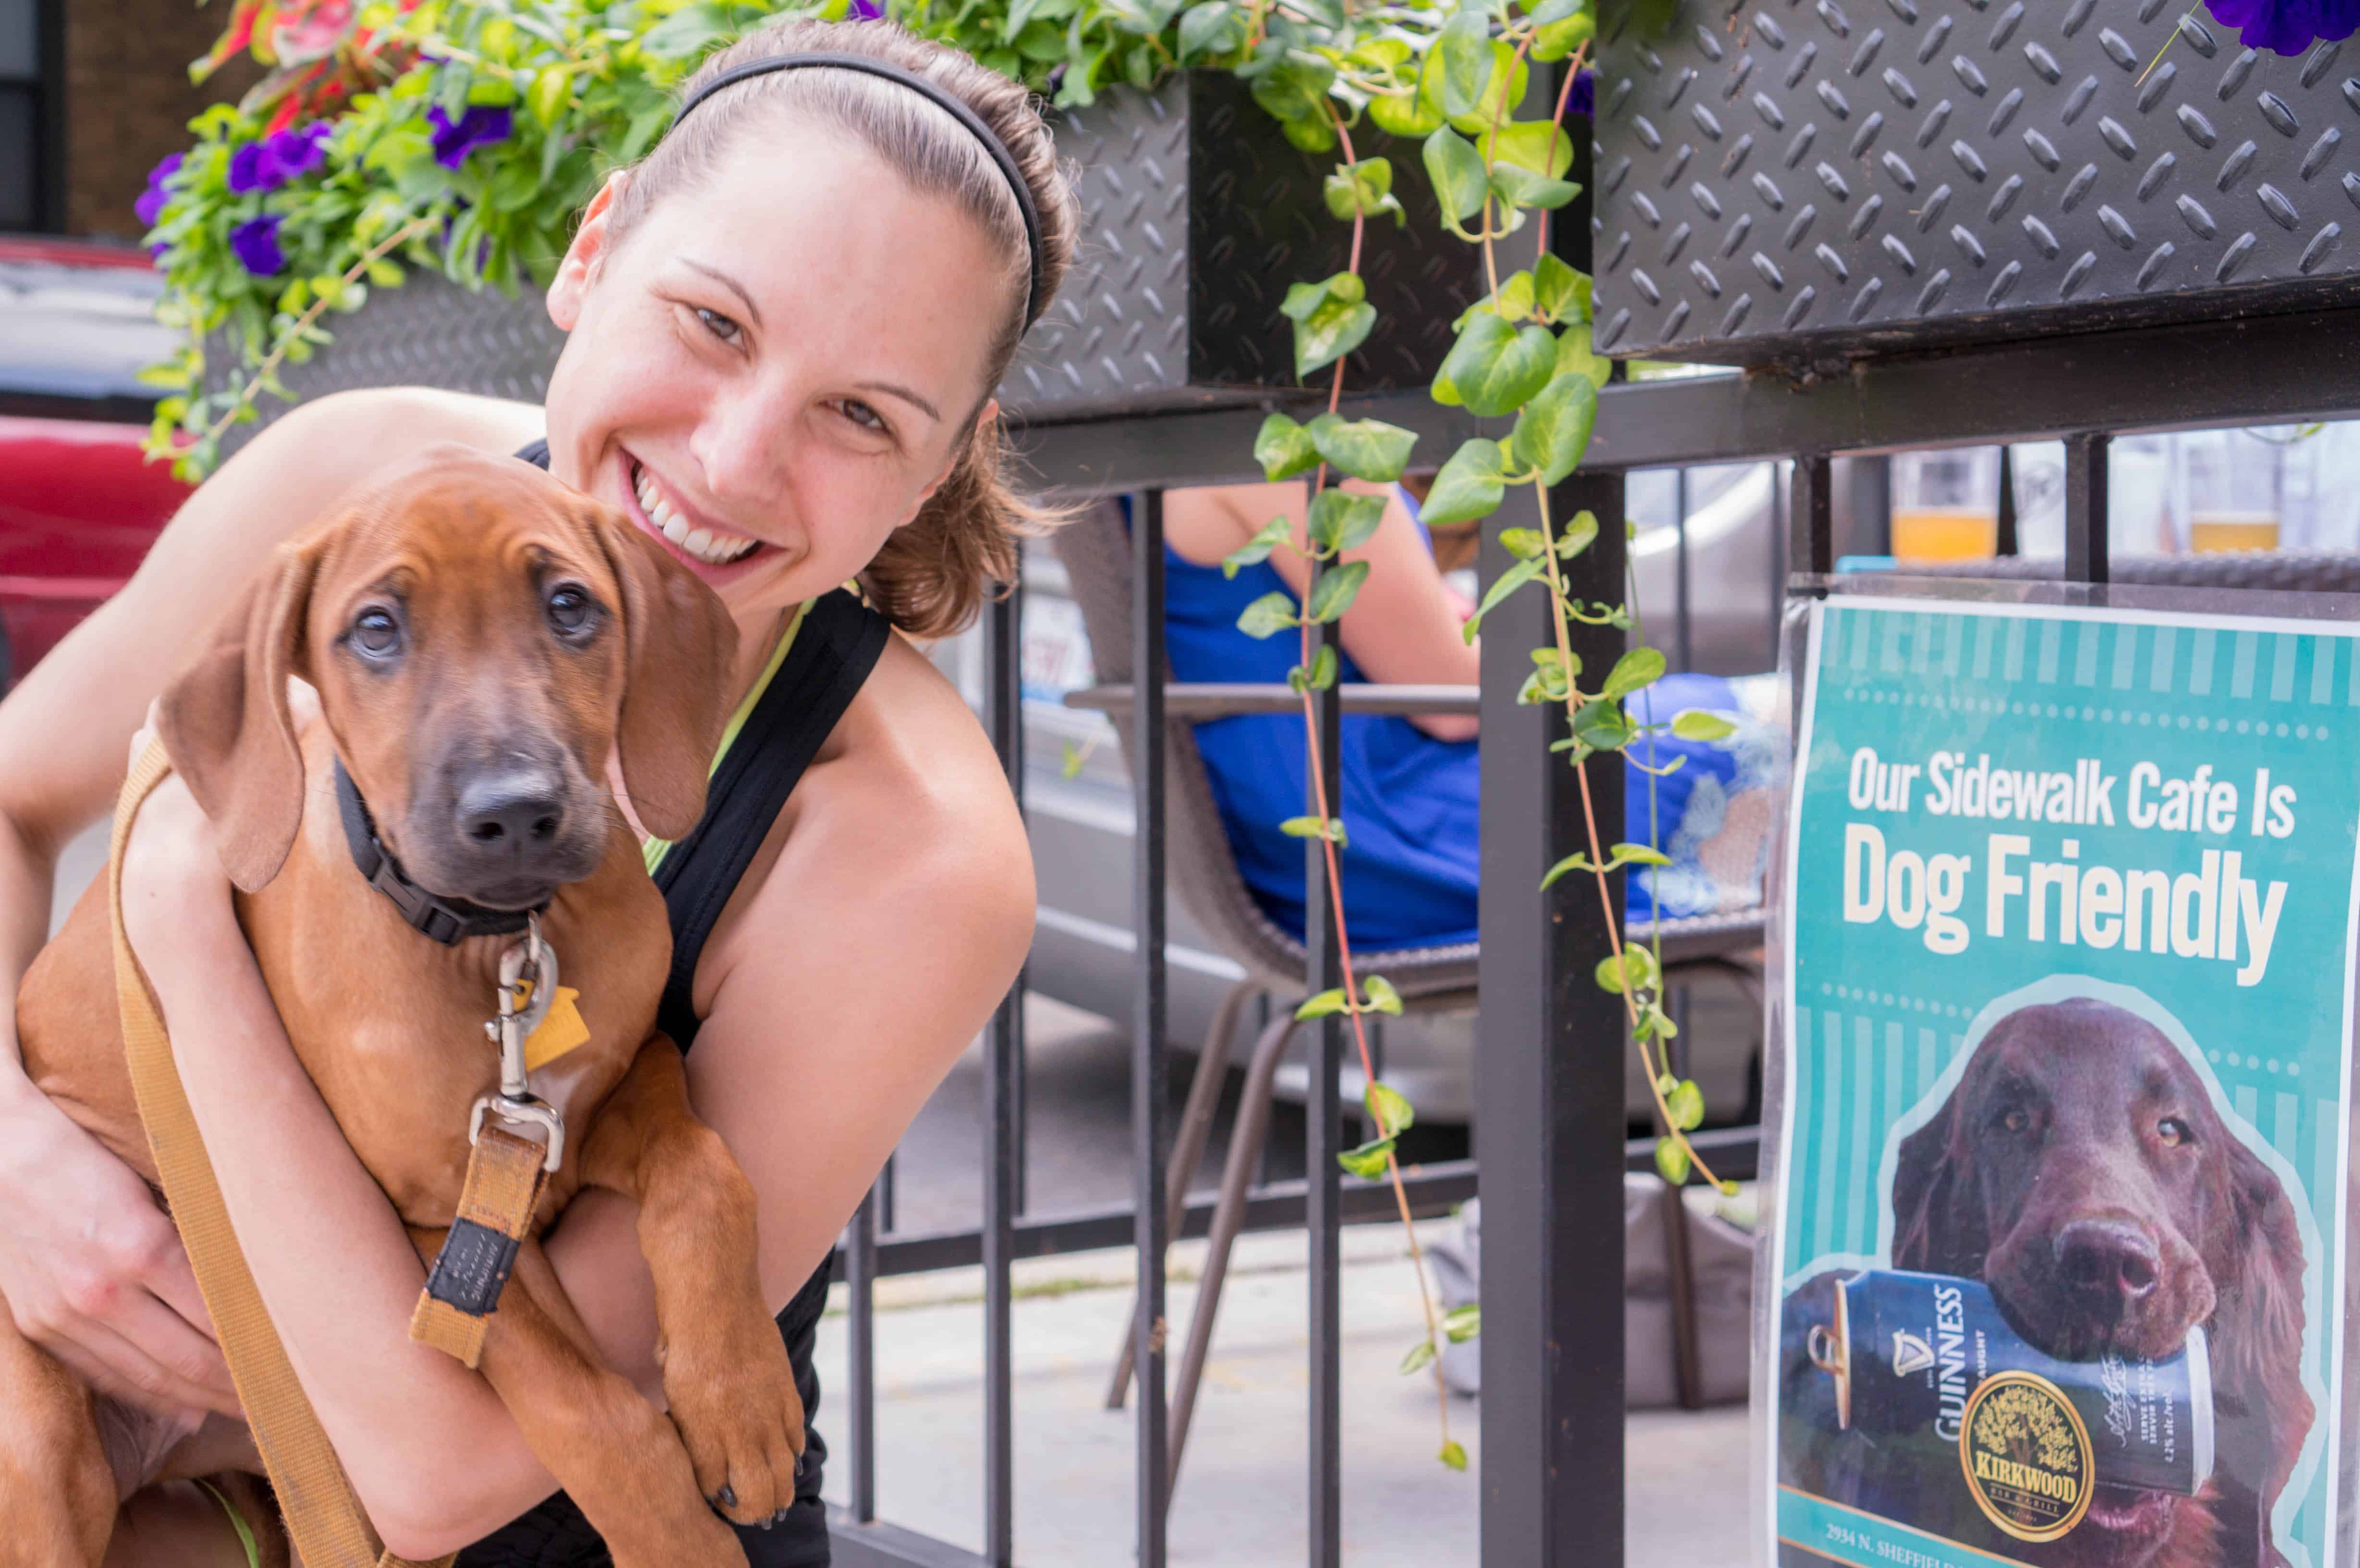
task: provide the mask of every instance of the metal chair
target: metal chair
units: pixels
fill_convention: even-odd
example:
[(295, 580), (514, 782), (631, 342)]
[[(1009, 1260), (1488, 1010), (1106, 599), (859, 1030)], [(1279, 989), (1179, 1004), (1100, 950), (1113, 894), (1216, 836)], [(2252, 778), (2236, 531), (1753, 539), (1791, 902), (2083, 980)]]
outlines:
[[(1303, 943), (1276, 926), (1256, 903), (1242, 878), (1195, 742), (1193, 720), (1276, 705), (1250, 689), (1174, 687), (1166, 702), (1166, 830), (1171, 885), (1191, 918), (1247, 975), (1223, 999), (1200, 1053), (1167, 1167), (1167, 1226), (1176, 1235), (1225, 1083), (1232, 1039), (1244, 1005), (1259, 994), (1288, 998), (1303, 994), (1306, 958)], [(1298, 1024), (1285, 1006), (1261, 1033), (1250, 1057), (1209, 1236), (1207, 1264), (1171, 1402), (1169, 1459), (1175, 1482), (1234, 1240), (1242, 1225), (1253, 1171), (1266, 1136), (1276, 1073)], [(1067, 704), (1108, 712), (1128, 763), (1138, 757), (1131, 702), (1132, 546), (1121, 509), (1109, 501), (1092, 507), (1054, 534), (1053, 545), (1067, 572), (1101, 686), (1067, 696)], [(1478, 946), (1466, 943), (1356, 954), (1358, 973), (1382, 973), (1401, 995), (1406, 1014), (1465, 1010), (1477, 1005)], [(1763, 941), (1763, 914), (1758, 910), (1661, 923), (1666, 969), (1684, 980), (1712, 973), (1727, 975), (1758, 998), (1759, 973), (1735, 957)], [(1678, 1370), (1682, 1389), (1700, 1389), (1692, 1305), (1675, 1289)], [(1121, 1408), (1132, 1371), (1133, 1335), (1126, 1331), (1109, 1392), (1108, 1408)], [(1675, 1198), (1668, 1242), (1675, 1283), (1686, 1279), (1684, 1236)], [(1360, 693), (1434, 696), (1447, 688), (1357, 688)], [(1633, 939), (1656, 934), (1641, 926)]]

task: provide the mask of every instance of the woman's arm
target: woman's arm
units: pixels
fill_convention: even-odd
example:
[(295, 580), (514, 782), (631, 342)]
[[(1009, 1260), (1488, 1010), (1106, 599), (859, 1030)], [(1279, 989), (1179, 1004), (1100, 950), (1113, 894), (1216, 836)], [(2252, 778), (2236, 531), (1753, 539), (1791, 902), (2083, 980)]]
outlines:
[[(709, 1014), (689, 1062), (694, 1102), (744, 1165), (758, 1192), (761, 1282), (775, 1311), (816, 1268), (904, 1127), (1013, 980), (1032, 932), (1032, 880), (1020, 822), (973, 722), (921, 745), (913, 736), (942, 719), (922, 691), (888, 715), (893, 699), (865, 692), (774, 828), (775, 862), (757, 866), (699, 964), (699, 999)], [(248, 1259), (290, 1356), (374, 1522), (397, 1552), (426, 1560), (482, 1537), (554, 1487), (483, 1381), (406, 1336), (424, 1271), (392, 1209), (348, 1147), (292, 1051), (237, 929), (206, 825), (184, 789), (168, 781), (142, 813), (126, 885), (132, 938), (168, 1014), (176, 1055), (234, 1222), (242, 1234), (273, 1238)], [(547, 1244), (552, 1264), (606, 1362), (659, 1397), (652, 1289), (633, 1233), (633, 1205), (596, 1192), (575, 1201)], [(915, 653), (896, 643), (870, 686), (941, 684)]]
[[(1345, 489), (1386, 497), (1386, 511), (1375, 535), (1343, 559), (1369, 562), (1371, 573), (1338, 627), (1345, 649), (1371, 681), (1382, 683), (1474, 685), (1480, 679), (1480, 649), (1462, 637), (1463, 619), (1410, 515), (1390, 488), (1346, 481)], [(1164, 502), (1167, 534), (1175, 550), (1191, 561), (1212, 566), (1276, 516), (1289, 517), (1301, 542), (1306, 490), (1299, 481), (1172, 491)], [(1473, 715), (1415, 715), (1410, 722), (1437, 739), (1461, 741), (1475, 737), (1479, 723)], [(1271, 563), (1300, 601), (1307, 588), (1307, 572), (1300, 554), (1284, 550), (1272, 553)]]

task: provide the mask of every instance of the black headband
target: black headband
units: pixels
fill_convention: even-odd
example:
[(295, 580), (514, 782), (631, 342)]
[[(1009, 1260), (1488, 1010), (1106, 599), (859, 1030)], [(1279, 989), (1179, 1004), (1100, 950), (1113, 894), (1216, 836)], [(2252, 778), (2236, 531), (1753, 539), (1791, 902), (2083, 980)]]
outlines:
[(1039, 215), (1028, 184), (1007, 146), (965, 102), (926, 77), (872, 57), (845, 52), (809, 52), (762, 59), (730, 68), (697, 88), (683, 103), (672, 119), (673, 128), (708, 97), (739, 82), (777, 71), (805, 68), (829, 68), (854, 71), (897, 82), (917, 93), (947, 112), (981, 145), (1001, 172), (1021, 211), (1028, 245), (1029, 281), (1024, 320), (1028, 329), (1035, 321), (1043, 298), (1043, 256)]

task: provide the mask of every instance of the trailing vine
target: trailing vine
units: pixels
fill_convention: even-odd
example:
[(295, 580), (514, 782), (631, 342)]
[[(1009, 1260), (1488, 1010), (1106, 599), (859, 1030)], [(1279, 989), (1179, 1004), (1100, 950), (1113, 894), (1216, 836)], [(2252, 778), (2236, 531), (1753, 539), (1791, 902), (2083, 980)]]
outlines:
[[(1306, 422), (1271, 413), (1252, 453), (1269, 481), (1310, 476), (1304, 522), (1277, 517), (1224, 564), (1229, 572), (1288, 549), (1316, 566), (1305, 602), (1273, 592), (1247, 607), (1238, 625), (1257, 638), (1293, 628), (1316, 811), (1282, 825), (1290, 835), (1320, 839), (1343, 985), (1305, 1000), (1297, 1016), (1349, 1018), (1363, 1075), (1369, 1140), (1338, 1157), (1347, 1171), (1391, 1182), (1417, 1273), (1425, 1327), (1401, 1370), (1434, 1370), (1445, 1463), (1463, 1470), (1468, 1457), (1449, 1433), (1438, 1352), (1480, 1332), (1478, 1307), (1437, 1314), (1397, 1155), (1415, 1109), (1374, 1073), (1365, 1018), (1404, 1010), (1393, 985), (1355, 970), (1341, 886), (1346, 827), (1326, 788), (1314, 694), (1335, 684), (1339, 660), (1313, 633), (1348, 612), (1370, 569), (1345, 557), (1373, 537), (1385, 503), (1328, 483), (1332, 474), (1385, 485), (1411, 467), (1416, 436), (1379, 420), (1341, 419), (1347, 362), (1377, 324), (1360, 267), (1369, 222), (1407, 223), (1390, 157), (1362, 151), (1371, 132), (1417, 149), (1448, 231), (1478, 249), (1485, 294), (1459, 318), (1432, 396), (1510, 431), (1467, 440), (1439, 466), (1423, 512), (1430, 526), (1476, 522), (1529, 485), (1540, 526), (1502, 531), (1513, 560), (1466, 624), (1467, 639), (1509, 594), (1535, 585), (1549, 597), (1552, 642), (1537, 648), (1517, 700), (1561, 711), (1565, 733), (1552, 745), (1576, 771), (1589, 841), (1540, 878), (1590, 877), (1606, 915), (1611, 951), (1597, 962), (1598, 984), (1621, 996), (1663, 1130), (1655, 1159), (1666, 1181), (1717, 1180), (1688, 1139), (1705, 1110), (1698, 1085), (1669, 1072), (1660, 938), (1633, 942), (1617, 921), (1612, 876), (1669, 864), (1650, 843), (1601, 844), (1590, 761), (1667, 772), (1628, 754), (1660, 732), (1696, 741), (1726, 737), (1734, 726), (1705, 712), (1647, 723), (1625, 706), (1666, 671), (1659, 651), (1633, 646), (1587, 691), (1571, 626), (1635, 626), (1628, 604), (1575, 598), (1567, 572), (1602, 526), (1589, 511), (1556, 519), (1549, 495), (1581, 463), (1612, 365), (1590, 346), (1590, 279), (1550, 249), (1550, 214), (1578, 196), (1568, 115), (1587, 115), (1596, 16), (1585, 0), (889, 0), (889, 14), (1071, 108), (1121, 82), (1142, 88), (1182, 66), (1232, 71), (1306, 154), (1340, 154), (1323, 183), (1326, 204), (1352, 232), (1345, 269), (1290, 286), (1284, 302), (1301, 380), (1328, 372), (1328, 409)], [(772, 15), (876, 15), (873, 0), (776, 5), (720, 0), (235, 0), (222, 44), (191, 71), (200, 77), (242, 49), (274, 69), (253, 94), (192, 120), (195, 146), (158, 167), (140, 212), (167, 282), (163, 318), (188, 332), (183, 349), (147, 376), (162, 393), (149, 445), (193, 480), (218, 462), (220, 438), (265, 395), (288, 397), (276, 373), (333, 340), (322, 322), (424, 267), (474, 289), (544, 284), (563, 254), (570, 223), (607, 169), (639, 157), (669, 119), (674, 85), (708, 52)], [(1558, 69), (1550, 114), (1518, 118), (1535, 65)], [(1502, 245), (1531, 223), (1532, 263), (1503, 274)]]

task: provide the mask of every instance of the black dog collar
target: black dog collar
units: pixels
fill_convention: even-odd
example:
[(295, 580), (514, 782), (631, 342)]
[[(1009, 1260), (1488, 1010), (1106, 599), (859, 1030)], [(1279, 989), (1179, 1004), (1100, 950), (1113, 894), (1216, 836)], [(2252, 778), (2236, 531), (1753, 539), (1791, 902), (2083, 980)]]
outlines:
[(333, 768), (335, 789), (344, 834), (355, 866), (366, 881), (393, 903), (410, 926), (445, 946), (471, 937), (512, 934), (526, 931), (530, 915), (546, 909), (546, 902), (532, 910), (501, 910), (433, 894), (411, 881), (392, 854), (379, 842), (371, 814), (340, 758)]

